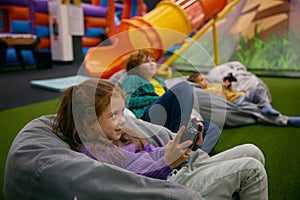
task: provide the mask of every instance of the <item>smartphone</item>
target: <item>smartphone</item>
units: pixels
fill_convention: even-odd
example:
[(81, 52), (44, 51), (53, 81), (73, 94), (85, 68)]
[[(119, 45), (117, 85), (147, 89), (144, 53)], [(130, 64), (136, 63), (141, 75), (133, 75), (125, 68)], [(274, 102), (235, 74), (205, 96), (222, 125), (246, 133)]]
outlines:
[(180, 144), (181, 143), (188, 140), (192, 140), (194, 142), (188, 147), (192, 149), (192, 151), (196, 151), (199, 147), (196, 143), (198, 139), (199, 135), (199, 133), (202, 129), (202, 126), (198, 125), (198, 121), (196, 119), (192, 119), (188, 124), (184, 131), (180, 140)]

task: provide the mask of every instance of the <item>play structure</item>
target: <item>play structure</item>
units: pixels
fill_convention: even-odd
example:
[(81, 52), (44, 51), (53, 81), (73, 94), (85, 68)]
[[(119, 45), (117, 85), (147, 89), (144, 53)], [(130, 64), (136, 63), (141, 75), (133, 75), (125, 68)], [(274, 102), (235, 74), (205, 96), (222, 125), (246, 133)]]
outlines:
[(146, 11), (146, 7), (142, 0), (137, 0), (139, 1), (133, 0), (124, 0), (123, 4), (117, 3), (113, 0), (92, 0), (90, 4), (82, 4), (84, 12), (85, 31), (85, 35), (82, 39), (83, 55), (86, 55), (86, 53), (90, 47), (95, 47), (103, 41), (104, 35), (108, 37), (115, 35), (117, 31), (118, 25), (122, 19), (126, 19), (130, 18), (134, 16), (139, 16), (143, 15)]
[[(289, 1), (283, 0), (278, 1), (272, 0), (257, 1), (243, 0), (220, 1), (214, 5), (214, 1), (203, 1), (162, 1), (150, 12), (141, 17), (136, 17), (120, 21), (118, 36), (111, 38), (113, 43), (111, 47), (100, 47), (92, 48), (85, 59), (85, 67), (90, 74), (107, 78), (124, 67), (124, 61), (128, 53), (136, 48), (150, 48), (162, 64), (158, 71), (162, 74), (167, 76), (175, 70), (180, 71), (191, 71), (200, 70), (205, 73), (212, 68), (226, 62), (239, 61), (256, 74), (278, 76), (300, 76), (299, 38), (300, 16), (300, 2), (296, 0)], [(164, 58), (167, 52), (169, 57)], [(183, 40), (187, 38), (191, 40)]]
[[(179, 71), (192, 71), (196, 69), (201, 71), (206, 72), (213, 68), (214, 66), (233, 61), (239, 61), (249, 70), (258, 75), (278, 76), (289, 77), (300, 77), (300, 59), (299, 55), (300, 51), (299, 46), (300, 42), (299, 38), (300, 16), (300, 2), (294, 0), (290, 1), (282, 0), (277, 1), (273, 0), (256, 1), (246, 0), (236, 0), (227, 4), (226, 7), (211, 20), (204, 25), (189, 41), (172, 49), (175, 53), (170, 56), (163, 64), (165, 66), (172, 66), (173, 69)], [(218, 41), (214, 40), (218, 37)]]
[[(0, 8), (2, 12), (2, 24), (3, 24), (1, 32), (7, 32), (15, 34), (25, 34), (36, 33), (40, 38), (40, 43), (38, 46), (38, 50), (44, 50), (49, 49), (49, 40), (43, 38), (49, 36), (49, 31), (46, 30), (48, 26), (48, 21), (45, 21), (44, 18), (43, 5), (29, 5), (29, 1), (13, 1), (5, 0), (0, 2)], [(16, 56), (14, 49), (9, 47), (6, 53), (6, 65), (18, 65), (19, 63)], [(30, 51), (22, 51), (23, 57), (26, 64), (34, 64), (35, 62)], [(31, 22), (31, 18), (37, 17), (36, 24)], [(30, 7), (36, 7), (36, 12), (32, 13)], [(36, 16), (33, 15), (36, 13)]]
[[(233, 0), (227, 4), (225, 8), (213, 17), (198, 31), (194, 33), (190, 39), (186, 42), (181, 44), (175, 45), (168, 49), (170, 52), (169, 54), (171, 55), (163, 64), (164, 67), (170, 66), (177, 58), (182, 59), (181, 56), (188, 60), (189, 64), (193, 68), (199, 66), (203, 67), (203, 63), (209, 63), (213, 65), (213, 66), (217, 66), (221, 64), (220, 61), (220, 54), (219, 49), (220, 43), (217, 29), (217, 25), (220, 20), (223, 20), (223, 24), (225, 16), (234, 9), (240, 11), (241, 6), (237, 7), (241, 0)], [(209, 55), (205, 55), (203, 59), (201, 60), (198, 59), (201, 53), (199, 51), (208, 52), (207, 46), (202, 45), (199, 41), (201, 40), (203, 35), (207, 36), (202, 38), (208, 39), (206, 38), (209, 37), (212, 39), (208, 40), (212, 49), (212, 53)], [(192, 51), (195, 56), (194, 60), (190, 55)], [(232, 17), (230, 22), (236, 18)], [(212, 63), (211, 58), (215, 58)], [(222, 32), (227, 31), (221, 29)], [(189, 71), (189, 68), (184, 70)], [(191, 72), (195, 69), (190, 69)], [(220, 26), (218, 29), (220, 30)], [(180, 69), (183, 70), (185, 69)]]
[[(119, 19), (127, 19), (136, 16), (141, 16), (145, 14), (147, 10), (147, 8), (143, 0), (123, 0), (122, 3), (114, 3), (115, 9), (116, 14)], [(93, 5), (105, 7), (108, 7), (109, 0), (91, 0), (91, 4)]]
[[(51, 43), (50, 39), (51, 31), (49, 27), (49, 15), (48, 0), (26, 0), (22, 1), (16, 0), (0, 0), (0, 33), (27, 34), (33, 34), (37, 35), (39, 39), (38, 50), (40, 52), (47, 53), (45, 52), (51, 53)], [(104, 37), (114, 35), (117, 31), (117, 25), (122, 18), (129, 18), (135, 15), (142, 15), (146, 10), (146, 8), (142, 1), (124, 1), (124, 4), (117, 3), (113, 0), (93, 0), (91, 4), (81, 3), (84, 17), (84, 34), (82, 37), (82, 54), (84, 56), (89, 48), (96, 46), (103, 41)], [(14, 50), (11, 46), (7, 49), (5, 66), (15, 66), (20, 65)], [(22, 53), (24, 61), (28, 66), (36, 63), (30, 51), (24, 50)], [(51, 26), (55, 22), (51, 21)]]
[(152, 50), (157, 59), (161, 57), (165, 51), (174, 44), (183, 42), (185, 38), (187, 38), (191, 32), (200, 28), (205, 22), (213, 17), (223, 9), (227, 5), (227, 0), (177, 0), (173, 1), (162, 1), (151, 11), (143, 16), (138, 16), (127, 19), (123, 19), (119, 25), (119, 32), (110, 39), (114, 45), (103, 47), (95, 47), (90, 49), (85, 59), (85, 68), (92, 76), (99, 76), (103, 78), (108, 78), (116, 72), (124, 68), (124, 61), (128, 53), (137, 48), (148, 48)]

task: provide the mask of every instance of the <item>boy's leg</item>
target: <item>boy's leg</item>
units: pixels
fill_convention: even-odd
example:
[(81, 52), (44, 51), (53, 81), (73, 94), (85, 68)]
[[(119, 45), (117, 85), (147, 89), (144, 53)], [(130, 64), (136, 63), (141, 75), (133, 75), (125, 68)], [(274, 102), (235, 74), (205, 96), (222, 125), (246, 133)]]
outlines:
[(203, 140), (202, 144), (200, 148), (201, 149), (209, 154), (217, 144), (221, 133), (220, 129), (214, 124), (213, 123), (209, 123), (205, 121), (200, 121), (203, 123), (204, 127), (204, 131)]
[(270, 100), (267, 92), (264, 88), (260, 87), (257, 87), (257, 88), (250, 90), (243, 95), (243, 97), (244, 101), (245, 101), (257, 104), (261, 109), (261, 112), (267, 115), (273, 115), (277, 116), (281, 113), (273, 108), (272, 108)]
[(188, 83), (182, 82), (177, 84), (170, 89), (162, 96), (158, 99), (147, 109), (142, 117), (142, 119), (149, 122), (167, 127), (171, 131), (176, 133), (182, 125), (186, 125), (190, 119), (194, 101), (194, 95), (192, 87)]

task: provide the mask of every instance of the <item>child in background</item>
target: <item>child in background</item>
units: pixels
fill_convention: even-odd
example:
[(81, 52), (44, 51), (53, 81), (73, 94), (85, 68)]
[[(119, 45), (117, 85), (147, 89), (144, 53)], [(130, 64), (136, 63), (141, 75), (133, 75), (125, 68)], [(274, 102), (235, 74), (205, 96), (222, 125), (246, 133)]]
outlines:
[[(195, 159), (195, 162), (190, 162), (184, 165), (181, 164), (190, 158), (191, 149), (189, 147), (193, 141), (189, 140), (179, 144), (184, 128), (180, 128), (175, 138), (167, 143), (165, 147), (156, 147), (148, 143), (145, 139), (141, 138), (141, 134), (133, 132), (125, 126), (124, 110), (125, 108), (125, 95), (121, 89), (109, 82), (102, 80), (98, 80), (90, 79), (76, 86), (72, 86), (64, 92), (53, 128), (54, 132), (63, 140), (69, 144), (72, 149), (81, 152), (98, 161), (112, 164), (141, 175), (158, 179), (167, 180), (181, 184), (191, 189), (199, 192), (205, 199), (220, 200), (230, 199), (234, 196), (240, 199), (254, 200), (255, 199), (268, 200), (268, 192), (267, 176), (264, 166), (264, 157), (261, 151), (255, 146), (250, 144), (238, 146), (216, 155), (212, 157)], [(200, 136), (197, 145), (201, 145), (201, 136)], [(200, 135), (204, 132), (199, 132)]]
[[(202, 88), (209, 92), (213, 93), (231, 102), (236, 105), (242, 104), (243, 102), (247, 102), (255, 104), (260, 108), (261, 113), (268, 115), (273, 116), (273, 118), (280, 117), (282, 116), (280, 112), (271, 107), (271, 103), (268, 97), (267, 91), (261, 87), (257, 87), (246, 92), (242, 91), (234, 92), (233, 89), (232, 82), (236, 82), (238, 80), (230, 73), (222, 79), (222, 84), (216, 83), (208, 83), (205, 78), (204, 74), (197, 72), (188, 77), (188, 81), (198, 84)], [(288, 117), (287, 125), (296, 126), (300, 126), (300, 117)]]
[[(191, 113), (194, 105), (194, 94), (193, 89), (188, 83), (184, 82), (179, 83), (168, 89), (162, 79), (155, 75), (157, 71), (157, 64), (154, 59), (152, 52), (144, 49), (137, 50), (129, 54), (126, 64), (127, 77), (122, 82), (123, 89), (126, 93), (126, 107), (134, 113), (136, 117), (148, 122), (166, 127), (174, 133), (178, 132), (180, 127), (187, 124), (191, 117)], [(218, 141), (220, 136), (220, 132), (216, 125), (205, 121), (200, 121), (204, 126), (204, 134), (205, 138), (201, 147), (201, 148), (208, 153), (212, 153), (211, 152)]]
[(257, 104), (261, 108), (261, 112), (268, 115), (272, 115), (277, 116), (281, 113), (274, 109), (273, 109), (269, 100), (267, 93), (263, 88), (259, 88), (259, 87), (251, 90), (247, 92), (242, 91), (234, 92), (233, 89), (232, 82), (236, 82), (238, 80), (230, 73), (222, 79), (222, 84), (216, 83), (212, 83), (208, 84), (203, 74), (196, 72), (188, 78), (188, 81), (196, 83), (206, 90), (206, 91), (214, 93), (220, 96), (237, 105), (243, 102), (244, 101)]
[(194, 96), (192, 87), (188, 84), (183, 82), (176, 85), (169, 89), (166, 86), (163, 80), (159, 77), (155, 75), (157, 71), (157, 64), (152, 53), (147, 50), (136, 50), (129, 55), (126, 64), (126, 70), (128, 75), (122, 82), (122, 86), (127, 95), (126, 102), (126, 107), (134, 113), (136, 117), (152, 123), (164, 126), (173, 132), (177, 132), (181, 126), (186, 125), (190, 119), (194, 101)]

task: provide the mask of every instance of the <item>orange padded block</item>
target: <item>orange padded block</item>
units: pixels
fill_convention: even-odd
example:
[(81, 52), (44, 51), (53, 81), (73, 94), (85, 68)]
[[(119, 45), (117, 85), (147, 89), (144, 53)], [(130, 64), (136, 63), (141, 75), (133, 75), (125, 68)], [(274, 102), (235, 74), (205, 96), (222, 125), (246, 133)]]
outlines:
[(50, 49), (50, 39), (48, 38), (39, 38), (40, 41), (38, 45), (37, 46), (38, 49)]
[(9, 21), (14, 20), (30, 20), (30, 11), (29, 7), (15, 6), (10, 6), (9, 9)]
[(100, 5), (100, 0), (91, 0), (91, 4), (94, 5)]
[(36, 12), (35, 14), (34, 12), (34, 25), (37, 26), (48, 26), (49, 24), (49, 15), (46, 13), (40, 13)]
[(102, 39), (100, 38), (90, 38), (82, 37), (82, 46), (85, 47), (94, 47), (98, 45), (102, 42)]
[(9, 27), (10, 27), (9, 23), (8, 14), (9, 6), (5, 5), (0, 5), (0, 9), (2, 10), (2, 14), (0, 16), (1, 16), (0, 18), (2, 18), (2, 30), (1, 28), (0, 32), (9, 32)]
[(107, 20), (105, 18), (89, 17), (84, 17), (85, 22), (85, 26), (88, 27), (99, 27), (101, 28), (107, 26)]

